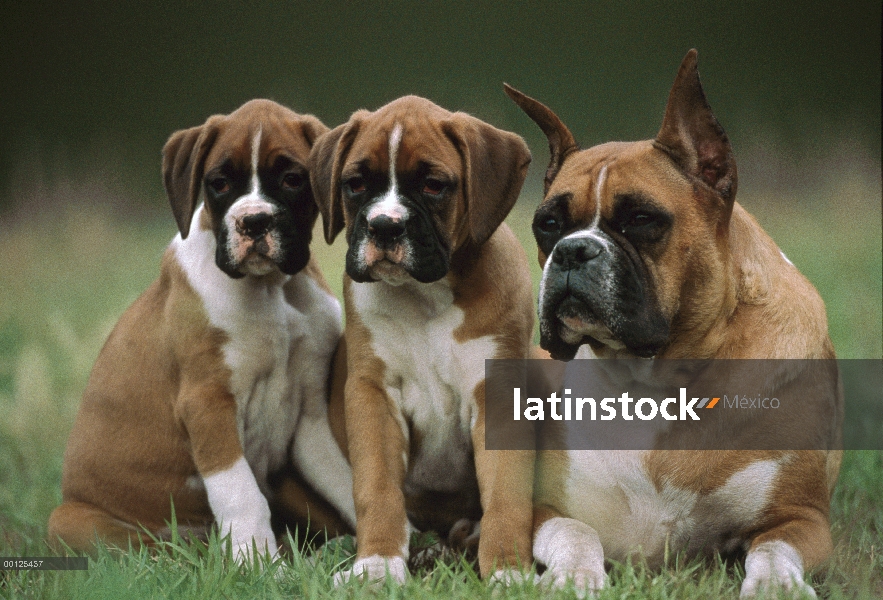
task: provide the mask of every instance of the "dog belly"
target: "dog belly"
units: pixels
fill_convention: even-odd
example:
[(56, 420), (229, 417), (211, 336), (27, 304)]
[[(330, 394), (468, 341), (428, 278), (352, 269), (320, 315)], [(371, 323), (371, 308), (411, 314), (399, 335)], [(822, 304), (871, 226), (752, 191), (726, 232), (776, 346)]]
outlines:
[[(464, 518), (477, 520), (481, 513), (471, 440), (459, 427), (445, 430), (424, 431), (421, 441), (412, 440), (409, 466), (403, 488), (409, 520), (420, 530), (436, 530), (444, 535), (457, 520)], [(415, 437), (421, 433), (415, 431)]]
[[(606, 558), (622, 561), (631, 556), (641, 555), (651, 567), (664, 562), (666, 549), (671, 552), (686, 551), (690, 554), (734, 551), (741, 548), (752, 525), (757, 521), (768, 501), (781, 460), (759, 460), (734, 473), (720, 487), (704, 492), (672, 485), (665, 475), (651, 474), (645, 460), (649, 453), (642, 451), (570, 451), (542, 454), (539, 459), (537, 501), (555, 508), (565, 516), (584, 522), (597, 531)], [(683, 464), (690, 464), (692, 469), (702, 468), (703, 453), (684, 454)], [(664, 481), (660, 487), (653, 481)]]

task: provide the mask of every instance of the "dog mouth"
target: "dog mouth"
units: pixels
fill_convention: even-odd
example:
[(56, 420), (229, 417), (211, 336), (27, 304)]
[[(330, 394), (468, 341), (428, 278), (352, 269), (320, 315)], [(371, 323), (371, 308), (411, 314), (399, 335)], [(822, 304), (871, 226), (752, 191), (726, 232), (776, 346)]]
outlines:
[(570, 295), (561, 302), (555, 312), (555, 318), (558, 323), (558, 334), (562, 341), (571, 345), (580, 345), (588, 343), (594, 346), (604, 345), (616, 350), (623, 350), (626, 346), (594, 312), (589, 306)]
[(250, 247), (246, 250), (244, 258), (240, 262), (240, 271), (250, 275), (265, 275), (276, 269), (276, 262), (271, 253), (270, 242), (266, 239), (262, 238), (253, 242)]
[(244, 235), (238, 231), (230, 237), (227, 245), (231, 263), (240, 274), (255, 276), (264, 276), (278, 269), (281, 256), (280, 239), (273, 229), (261, 235)]
[(408, 253), (404, 244), (398, 243), (386, 248), (379, 246), (374, 240), (368, 240), (364, 245), (362, 255), (366, 271), (373, 280), (381, 280), (396, 285), (403, 283), (410, 275), (406, 267)]

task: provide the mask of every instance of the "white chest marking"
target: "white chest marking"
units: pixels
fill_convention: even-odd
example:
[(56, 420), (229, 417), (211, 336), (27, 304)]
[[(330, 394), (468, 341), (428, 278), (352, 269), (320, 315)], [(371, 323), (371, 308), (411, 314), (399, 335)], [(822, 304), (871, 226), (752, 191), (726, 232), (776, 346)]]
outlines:
[(631, 552), (639, 551), (651, 565), (662, 560), (666, 545), (673, 550), (685, 549), (699, 551), (706, 545), (725, 545), (730, 541), (721, 537), (731, 531), (754, 521), (766, 505), (781, 464), (780, 460), (757, 461), (732, 475), (723, 486), (703, 497), (692, 491), (676, 487), (667, 482), (657, 490), (643, 464), (641, 451), (570, 451), (569, 456), (571, 462), (565, 487), (568, 515), (589, 525), (597, 531), (606, 556), (618, 560), (624, 560)]
[(406, 487), (451, 491), (462, 489), (463, 482), (473, 477), (471, 430), (477, 416), (474, 389), (485, 378), (484, 359), (496, 357), (497, 345), (493, 337), (487, 336), (458, 343), (452, 334), (463, 322), (464, 312), (453, 304), (453, 293), (445, 279), (431, 284), (411, 282), (395, 287), (383, 283), (354, 283), (352, 288), (353, 300), (361, 318), (371, 332), (373, 352), (384, 361), (386, 377), (384, 383), (388, 393), (400, 409), (400, 424), (407, 435), (406, 421), (422, 435), (421, 445), (416, 454), (406, 458), (408, 469)]
[[(283, 463), (302, 408), (309, 402), (324, 402), (329, 360), (340, 334), (340, 307), (336, 300), (318, 287), (313, 279), (302, 273), (290, 276), (278, 272), (259, 278), (248, 276), (234, 280), (218, 269), (214, 262), (215, 239), (212, 233), (198, 228), (201, 206), (194, 216), (190, 234), (186, 240), (176, 237), (172, 245), (190, 284), (202, 300), (211, 325), (227, 333), (228, 340), (223, 349), (224, 361), (231, 371), (231, 390), (237, 402), (237, 422), (243, 450), (259, 484), (265, 490), (267, 473)], [(289, 296), (297, 299), (296, 306), (288, 303), (283, 285), (287, 285)]]

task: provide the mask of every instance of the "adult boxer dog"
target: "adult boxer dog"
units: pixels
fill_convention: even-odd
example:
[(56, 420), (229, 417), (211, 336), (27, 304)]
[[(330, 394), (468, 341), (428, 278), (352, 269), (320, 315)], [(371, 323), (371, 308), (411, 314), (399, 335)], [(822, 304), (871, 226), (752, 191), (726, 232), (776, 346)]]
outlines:
[(484, 451), (484, 361), (488, 358), (526, 358), (530, 348), (533, 318), (531, 281), (524, 251), (503, 221), (517, 199), (531, 157), (521, 137), (495, 128), (467, 114), (449, 112), (423, 98), (408, 95), (372, 112), (362, 110), (318, 141), (311, 154), (311, 178), (324, 222), (326, 239), (330, 244), (345, 227), (348, 246), (344, 282), (348, 376), (345, 389), (345, 429), (354, 481), (358, 550), (354, 568), (337, 579), (358, 575), (373, 579), (389, 575), (397, 581), (405, 580), (410, 525), (446, 533), (459, 517), (482, 518), (478, 558), (482, 576), (532, 561), (530, 543), (533, 454)]
[[(736, 166), (728, 138), (710, 110), (698, 76), (696, 50), (691, 50), (683, 61), (669, 97), (662, 127), (654, 140), (632, 143), (607, 143), (581, 151), (560, 118), (544, 105), (507, 86), (506, 93), (545, 131), (552, 155), (545, 177), (545, 193), (533, 225), (543, 272), (539, 302), (541, 344), (556, 359), (569, 360), (575, 356), (738, 359), (834, 358), (824, 306), (817, 292), (736, 200)], [(542, 452), (538, 461), (533, 555), (550, 568), (546, 578), (559, 585), (571, 576), (581, 588), (599, 589), (605, 582), (604, 557), (620, 561), (637, 552), (651, 565), (659, 565), (667, 551), (747, 551), (741, 595), (748, 598), (771, 586), (814, 595), (803, 573), (823, 561), (833, 551), (828, 516), (830, 495), (840, 466), (839, 451), (556, 451)], [(835, 384), (828, 391), (831, 405), (843, 406)]]
[[(328, 129), (313, 116), (299, 114), (268, 100), (253, 100), (229, 115), (211, 116), (204, 125), (173, 133), (163, 150), (163, 180), (180, 233), (164, 253), (159, 279), (123, 314), (96, 361), (66, 449), (62, 482), (63, 502), (49, 518), (49, 537), (78, 550), (91, 550), (96, 538), (125, 549), (129, 543), (151, 542), (144, 530), (161, 539), (168, 536), (173, 507), (179, 529), (203, 539), (213, 524), (230, 534), (235, 557), (248, 559), (252, 547), (275, 554), (278, 549), (270, 523), (268, 477), (292, 460), (304, 478), (354, 524), (349, 466), (329, 431), (326, 409), (330, 361), (341, 334), (340, 308), (308, 250), (312, 228), (318, 215), (309, 182), (308, 159), (313, 142)], [(196, 208), (202, 189), (206, 202)]]

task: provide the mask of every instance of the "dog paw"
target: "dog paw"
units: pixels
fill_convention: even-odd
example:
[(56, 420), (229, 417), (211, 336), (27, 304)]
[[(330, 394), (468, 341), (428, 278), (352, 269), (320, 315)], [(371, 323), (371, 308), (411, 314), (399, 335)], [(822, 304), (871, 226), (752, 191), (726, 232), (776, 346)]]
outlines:
[(451, 529), (448, 535), (448, 546), (456, 552), (464, 554), (469, 558), (473, 558), (477, 557), (479, 543), (481, 530), (481, 522), (463, 518), (457, 521)]
[(232, 552), (235, 562), (240, 565), (260, 565), (262, 561), (260, 557), (269, 554), (269, 560), (274, 560), (279, 556), (277, 544), (274, 537), (256, 536), (237, 543), (235, 539), (232, 548)]
[(538, 581), (541, 586), (553, 589), (563, 589), (571, 582), (578, 598), (584, 598), (593, 596), (606, 586), (606, 574), (604, 570), (582, 569), (572, 569), (552, 568), (545, 571)]
[(537, 560), (548, 566), (539, 583), (550, 588), (561, 589), (571, 580), (578, 596), (582, 598), (603, 588), (606, 583), (603, 549), (596, 531), (586, 524), (570, 518), (556, 517), (545, 522), (537, 531), (534, 541), (534, 555)]
[(351, 569), (337, 573), (334, 577), (334, 586), (340, 586), (355, 578), (359, 578), (374, 584), (383, 582), (387, 577), (397, 584), (402, 584), (407, 580), (408, 572), (404, 558), (398, 556), (392, 557), (385, 557), (374, 555), (357, 560)]
[(746, 573), (740, 592), (740, 599), (754, 598), (759, 594), (785, 592), (789, 598), (817, 598), (813, 588), (803, 580), (803, 570), (801, 557), (793, 547), (782, 541), (761, 543), (749, 552), (745, 564)]
[(519, 587), (529, 583), (534, 584), (538, 581), (538, 575), (534, 572), (525, 572), (514, 569), (500, 569), (493, 572), (487, 579), (487, 584), (490, 590), (492, 598), (499, 598), (509, 596), (507, 590), (512, 587)]

